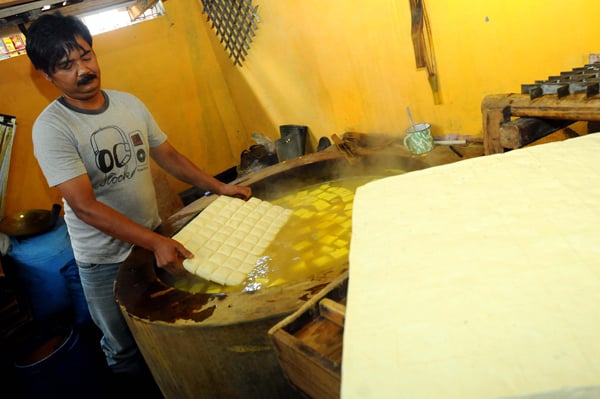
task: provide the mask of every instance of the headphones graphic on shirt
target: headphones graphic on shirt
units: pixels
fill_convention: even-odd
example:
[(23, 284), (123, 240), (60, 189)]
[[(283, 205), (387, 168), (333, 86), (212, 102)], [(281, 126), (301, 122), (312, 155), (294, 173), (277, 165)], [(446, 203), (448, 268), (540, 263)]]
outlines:
[(90, 140), (92, 148), (94, 152), (96, 165), (102, 172), (107, 173), (116, 168), (122, 168), (128, 163), (131, 158), (131, 148), (128, 139), (122, 130), (116, 126), (110, 126), (99, 129), (92, 134)]

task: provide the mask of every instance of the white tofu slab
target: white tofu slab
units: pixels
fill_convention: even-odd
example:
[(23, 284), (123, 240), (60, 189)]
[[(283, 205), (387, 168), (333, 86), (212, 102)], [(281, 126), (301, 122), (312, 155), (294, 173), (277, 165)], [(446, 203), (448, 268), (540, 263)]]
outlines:
[(600, 385), (600, 133), (463, 161), (375, 181), (360, 187), (355, 194), (342, 371), (342, 398), (486, 399), (549, 392), (568, 388)]

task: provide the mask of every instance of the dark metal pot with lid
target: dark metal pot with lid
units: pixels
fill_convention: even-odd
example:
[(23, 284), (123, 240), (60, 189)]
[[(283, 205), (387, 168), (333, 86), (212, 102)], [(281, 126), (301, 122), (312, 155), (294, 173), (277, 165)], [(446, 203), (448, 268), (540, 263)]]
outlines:
[(14, 215), (3, 218), (0, 222), (0, 232), (13, 237), (23, 237), (41, 234), (51, 230), (55, 226), (62, 208), (60, 204), (53, 204), (52, 210), (34, 209), (22, 211)]

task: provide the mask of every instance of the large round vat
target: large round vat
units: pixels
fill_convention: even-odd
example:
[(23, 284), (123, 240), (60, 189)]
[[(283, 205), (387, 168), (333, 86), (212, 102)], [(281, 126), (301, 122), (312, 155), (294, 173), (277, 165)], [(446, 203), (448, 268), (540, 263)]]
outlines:
[[(117, 299), (157, 383), (167, 398), (289, 398), (302, 397), (287, 382), (282, 372), (267, 333), (272, 326), (300, 307), (338, 275), (327, 271), (301, 281), (294, 281), (249, 293), (240, 292), (212, 294), (190, 293), (175, 288), (164, 280), (157, 270), (153, 254), (141, 248), (134, 248), (133, 252), (118, 273), (115, 289)], [(447, 162), (434, 151), (426, 157), (412, 157), (403, 152), (371, 154), (361, 155), (352, 165), (339, 152), (332, 149), (283, 162), (263, 169), (238, 179), (236, 183), (251, 186), (256, 197), (266, 200), (273, 198), (282, 190), (350, 176), (385, 176), (420, 169)], [(171, 236), (213, 200), (208, 196), (195, 201), (170, 217), (164, 227), (163, 234)]]

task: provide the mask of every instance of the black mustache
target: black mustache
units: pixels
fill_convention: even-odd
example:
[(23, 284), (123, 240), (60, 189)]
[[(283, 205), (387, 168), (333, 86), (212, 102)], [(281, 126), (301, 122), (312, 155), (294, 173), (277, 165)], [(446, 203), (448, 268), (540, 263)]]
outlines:
[(77, 85), (80, 86), (86, 85), (88, 84), (97, 78), (97, 75), (95, 74), (89, 74), (83, 76), (78, 80)]

